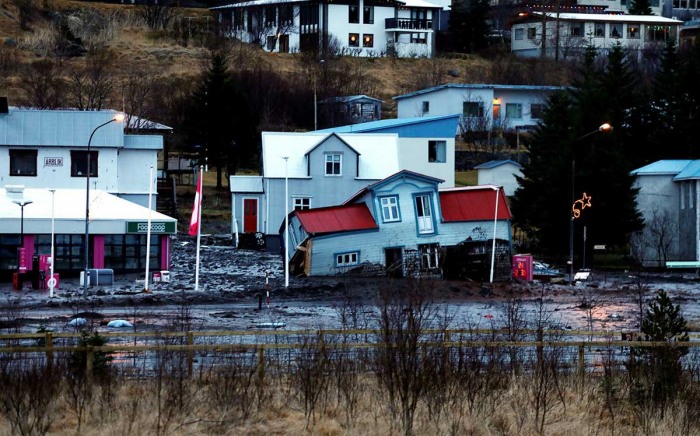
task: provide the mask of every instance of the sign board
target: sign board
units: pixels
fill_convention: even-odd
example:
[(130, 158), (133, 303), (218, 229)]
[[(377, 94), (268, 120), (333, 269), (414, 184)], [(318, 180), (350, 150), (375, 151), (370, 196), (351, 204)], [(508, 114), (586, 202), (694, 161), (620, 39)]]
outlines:
[[(151, 221), (151, 234), (172, 234), (176, 233), (176, 222), (161, 222)], [(131, 234), (148, 234), (148, 222), (126, 222), (126, 233)]]
[(45, 157), (44, 160), (44, 166), (47, 167), (62, 167), (63, 165), (63, 157)]
[(18, 266), (19, 272), (23, 273), (27, 271), (28, 269), (29, 261), (26, 248), (22, 247), (21, 247), (17, 249), (18, 251)]
[(533, 277), (533, 255), (513, 255), (513, 264), (512, 277), (518, 279), (528, 281), (532, 281)]

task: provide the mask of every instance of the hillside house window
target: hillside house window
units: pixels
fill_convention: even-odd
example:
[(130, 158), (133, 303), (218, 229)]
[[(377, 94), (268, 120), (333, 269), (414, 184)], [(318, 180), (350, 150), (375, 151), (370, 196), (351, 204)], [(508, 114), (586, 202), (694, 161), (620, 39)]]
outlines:
[(271, 28), (275, 27), (277, 23), (276, 8), (272, 6), (264, 8), (264, 12), (265, 28)]
[(627, 35), (628, 39), (639, 39), (640, 37), (640, 25), (638, 24), (628, 24), (627, 29)]
[(350, 33), (349, 36), (349, 40), (348, 45), (351, 47), (359, 47), (359, 34), (357, 33)]
[(613, 38), (622, 38), (623, 33), (622, 30), (622, 24), (620, 23), (611, 23), (610, 26), (610, 37)]
[(336, 267), (342, 267), (353, 266), (358, 265), (359, 261), (359, 252), (350, 252), (348, 253), (344, 253), (336, 254)]
[(348, 6), (348, 23), (360, 24), (359, 23), (359, 2)]
[(416, 214), (418, 231), (419, 234), (430, 234), (434, 233), (434, 229), (431, 205), (431, 200), (430, 195), (417, 195), (415, 199)]
[(430, 102), (428, 101), (423, 101), (421, 105), (421, 113), (424, 114), (424, 115), (429, 113), (430, 109)]
[(442, 163), (446, 162), (446, 141), (442, 141), (430, 140), (428, 143), (428, 162), (438, 162)]
[(529, 40), (533, 40), (536, 39), (536, 27), (529, 27), (527, 30), (527, 37)]
[(380, 201), (382, 212), (382, 218), (383, 222), (395, 222), (400, 221), (400, 217), (398, 203), (398, 196), (388, 196), (386, 197), (381, 197)]
[(524, 29), (520, 28), (516, 29), (515, 30), (515, 40), (523, 40), (524, 38)]
[(308, 197), (297, 197), (293, 198), (293, 203), (294, 210), (306, 210), (310, 209), (310, 198)]
[[(87, 159), (88, 151), (71, 151), (71, 177), (87, 177), (87, 170), (88, 164)], [(98, 151), (90, 151), (90, 177), (98, 177)]]
[(571, 23), (571, 36), (574, 37), (583, 37), (584, 35), (584, 23), (579, 23), (573, 22), (575, 23)]
[(10, 168), (10, 176), (37, 176), (37, 150), (9, 150)]
[(363, 23), (368, 24), (373, 24), (374, 22), (374, 8), (370, 6), (364, 6), (363, 9)]
[(373, 35), (371, 34), (364, 34), (363, 37), (363, 47), (367, 47), (369, 48), (373, 47)]
[(544, 106), (543, 104), (539, 104), (533, 103), (532, 105), (531, 103), (531, 108), (530, 115), (531, 119), (542, 119), (544, 111)]
[(482, 102), (463, 102), (463, 115), (466, 117), (484, 117), (484, 106)]
[(420, 252), (421, 264), (421, 271), (428, 271), (434, 269), (439, 268), (439, 244), (422, 244), (418, 246)]
[(276, 37), (274, 36), (269, 36), (267, 37), (266, 46), (267, 50), (270, 51), (274, 50), (274, 49), (276, 45)]
[(233, 14), (233, 26), (234, 30), (242, 30), (245, 28), (245, 24), (244, 11), (243, 9), (234, 9)]
[(507, 103), (506, 106), (506, 118), (511, 119), (521, 119), (522, 117), (522, 104), (520, 103)]
[(279, 20), (280, 26), (285, 26), (293, 24), (293, 6), (288, 4), (279, 6)]
[(594, 36), (598, 38), (604, 38), (605, 36), (605, 23), (595, 23), (594, 28)]
[(341, 169), (342, 161), (342, 155), (338, 153), (339, 154), (325, 154), (325, 176), (338, 176), (342, 175)]

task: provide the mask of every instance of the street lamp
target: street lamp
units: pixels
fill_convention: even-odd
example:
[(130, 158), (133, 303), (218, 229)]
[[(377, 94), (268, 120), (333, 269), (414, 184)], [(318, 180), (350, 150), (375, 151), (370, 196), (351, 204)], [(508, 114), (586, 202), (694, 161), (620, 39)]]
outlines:
[[(574, 208), (576, 200), (575, 197), (575, 153), (572, 153), (571, 180), (571, 205), (569, 233), (569, 265), (570, 269), (569, 284), (573, 286), (574, 270), (574, 219), (577, 217), (574, 212)], [(612, 126), (608, 123), (604, 123), (597, 128), (597, 129), (587, 133), (577, 138), (575, 142), (577, 142), (589, 136), (599, 132), (608, 132), (612, 130)]]
[(34, 202), (30, 200), (21, 199), (23, 200), (14, 200), (13, 202), (18, 205), (19, 205), (21, 209), (20, 232), (20, 247), (24, 248), (24, 207)]
[(285, 288), (288, 288), (289, 284), (289, 261), (288, 257), (289, 231), (289, 225), (288, 218), (289, 214), (288, 201), (288, 162), (289, 156), (282, 157), (285, 161), (285, 240), (284, 244), (285, 254), (284, 260), (285, 274)]
[(499, 199), (500, 187), (496, 186), (491, 186), (496, 192), (496, 197), (494, 219), (493, 241), (492, 250), (491, 260), (490, 277), (490, 283), (493, 283), (494, 275), (495, 256), (496, 242), (497, 225), (498, 211), (498, 203)]
[(54, 290), (56, 283), (54, 276), (55, 254), (55, 195), (56, 189), (49, 189), (49, 193), (50, 191), (52, 196), (51, 211), (51, 256), (50, 277), (48, 281), (48, 284), (50, 292), (50, 298), (54, 298)]
[(86, 159), (87, 163), (86, 168), (86, 202), (85, 225), (84, 256), (84, 272), (83, 283), (84, 293), (86, 293), (88, 285), (89, 251), (89, 211), (90, 197), (89, 193), (90, 187), (91, 159), (90, 151), (92, 138), (97, 130), (113, 122), (120, 122), (124, 120), (124, 114), (118, 113), (110, 120), (94, 128), (89, 137), (87, 145), (87, 150)]

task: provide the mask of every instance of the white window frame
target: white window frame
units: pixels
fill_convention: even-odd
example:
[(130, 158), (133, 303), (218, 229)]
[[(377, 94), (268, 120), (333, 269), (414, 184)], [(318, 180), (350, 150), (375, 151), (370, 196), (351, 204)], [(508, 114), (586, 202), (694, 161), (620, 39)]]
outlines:
[[(523, 104), (521, 103), (506, 103), (505, 108), (505, 115), (507, 119), (522, 119), (523, 117)], [(512, 116), (512, 112), (515, 110), (517, 112), (517, 116)]]
[[(324, 170), (325, 176), (332, 177), (337, 177), (342, 176), (342, 153), (326, 153), (324, 161)], [(333, 158), (337, 157), (337, 161)]]
[(428, 161), (432, 163), (446, 163), (446, 141), (442, 140), (428, 140)]
[(307, 210), (311, 208), (311, 197), (307, 197), (297, 196), (298, 197), (293, 197), (293, 210)]
[(393, 195), (389, 196), (380, 197), (380, 203), (382, 214), (382, 222), (386, 223), (391, 222), (396, 222), (400, 221), (400, 213), (398, 197), (397, 195)]
[(433, 214), (431, 196), (430, 194), (419, 194), (414, 197), (414, 199), (416, 210), (416, 220), (419, 234), (431, 234), (435, 233), (435, 229), (433, 219)]
[(360, 255), (359, 251), (340, 253), (335, 254), (335, 261), (336, 267), (346, 267), (359, 265), (359, 259)]

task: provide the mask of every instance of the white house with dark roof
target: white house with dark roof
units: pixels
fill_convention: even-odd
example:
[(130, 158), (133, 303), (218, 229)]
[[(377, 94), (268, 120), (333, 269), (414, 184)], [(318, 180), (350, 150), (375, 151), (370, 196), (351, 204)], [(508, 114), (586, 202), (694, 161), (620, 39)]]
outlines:
[(268, 249), (277, 244), (277, 230), (285, 215), (285, 180), (288, 184), (286, 205), (289, 211), (338, 205), (363, 188), (403, 169), (419, 172), (441, 180), (441, 187), (453, 187), (455, 166), (454, 155), (455, 140), (453, 135), (459, 115), (410, 119), (382, 120), (305, 133), (262, 132), (262, 176), (236, 175), (230, 177), (232, 205), (232, 233), (262, 233), (268, 236)]
[(558, 86), (505, 85), (494, 84), (445, 84), (393, 97), (397, 104), (398, 118), (437, 116), (457, 113), (461, 115), (457, 133), (487, 131), (499, 128), (506, 130), (525, 130), (534, 129), (541, 118), (548, 98), (553, 93), (566, 88)]
[(267, 51), (287, 53), (292, 52), (321, 51), (325, 45), (342, 54), (367, 57), (394, 55), (401, 57), (432, 57), (435, 45), (434, 33), (439, 26), (440, 11), (449, 6), (423, 0), (398, 0), (394, 3), (383, 0), (343, 0), (327, 2), (313, 2), (309, 0), (252, 0), (211, 8), (218, 20), (225, 28), (228, 35), (249, 43), (257, 44)]
[(641, 233), (633, 236), (633, 254), (639, 253), (638, 257), (648, 266), (664, 266), (667, 261), (700, 261), (700, 215), (698, 185), (700, 178), (700, 160), (661, 160), (632, 171), (632, 175), (636, 176), (634, 187), (639, 189), (637, 197), (637, 207), (642, 215), (645, 225)]
[(510, 277), (511, 251), (510, 213), (501, 188), (490, 185), (464, 188), (438, 189), (440, 179), (402, 170), (364, 188), (341, 205), (290, 212), (288, 229), (283, 221), (279, 231), (283, 240), (288, 232), (290, 252), (290, 273), (311, 276), (352, 273), (377, 275), (412, 276), (426, 274), (489, 281), (492, 253), (495, 235), (496, 250), (493, 267), (495, 281)]
[[(619, 42), (627, 50), (639, 50), (650, 47), (665, 45), (669, 39), (679, 43), (679, 29), (683, 22), (679, 20), (652, 15), (565, 13), (533, 12), (511, 26), (511, 51), (519, 56), (530, 57), (537, 57), (541, 55), (543, 45), (546, 46), (546, 55), (553, 58), (558, 48), (560, 58), (580, 55), (586, 46), (593, 46), (602, 51), (606, 51)], [(543, 20), (546, 24), (546, 37), (545, 44), (542, 43)], [(559, 23), (559, 30), (557, 33), (557, 23)]]
[(477, 185), (484, 185), (489, 184), (502, 186), (507, 196), (512, 196), (519, 185), (515, 177), (517, 176), (522, 177), (522, 165), (512, 160), (492, 160), (473, 167), (477, 170)]
[[(156, 175), (158, 153), (163, 147), (163, 136), (156, 134), (127, 134), (123, 122), (112, 122), (94, 130), (99, 126), (112, 120), (118, 112), (111, 110), (94, 111), (25, 109), (10, 107), (8, 113), (0, 113), (0, 185), (22, 185), (29, 188), (85, 189), (87, 170), (87, 146), (90, 141), (90, 188), (104, 191), (144, 206), (148, 205), (150, 166), (154, 168), (154, 180)], [(167, 126), (147, 124), (140, 120), (133, 128), (139, 129), (160, 130)]]

